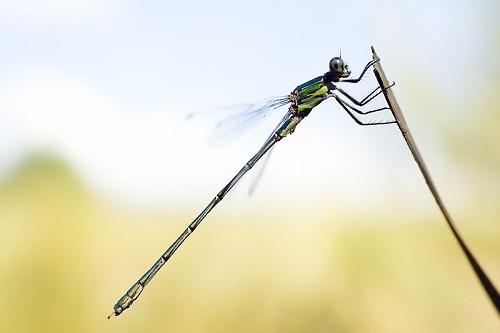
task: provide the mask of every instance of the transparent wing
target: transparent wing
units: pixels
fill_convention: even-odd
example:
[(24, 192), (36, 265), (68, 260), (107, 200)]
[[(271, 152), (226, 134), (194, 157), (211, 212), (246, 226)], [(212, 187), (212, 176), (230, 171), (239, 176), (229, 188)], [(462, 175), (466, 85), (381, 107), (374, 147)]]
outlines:
[[(230, 141), (236, 137), (243, 134), (260, 123), (273, 111), (290, 103), (289, 96), (278, 96), (261, 100), (254, 103), (242, 104), (217, 108), (216, 111), (202, 112), (206, 115), (210, 114), (211, 118), (223, 115), (216, 123), (212, 132), (209, 138), (209, 143), (213, 145), (223, 144)], [(194, 112), (189, 114), (186, 118), (191, 119), (203, 114), (199, 112)]]
[[(266, 154), (262, 161), (260, 163), (256, 164), (254, 168), (249, 172), (253, 172), (253, 176), (250, 183), (248, 191), (248, 195), (249, 197), (254, 194), (257, 187), (261, 180), (265, 170), (267, 166), (271, 155), (274, 150), (275, 146), (273, 146)], [(286, 113), (268, 136), (265, 141), (266, 142), (272, 137), (279, 128), (294, 115), (288, 111)]]
[(252, 196), (254, 194), (257, 187), (261, 180), (268, 163), (273, 151), (275, 146), (273, 146), (269, 151), (262, 162), (260, 166), (253, 175), (248, 191), (248, 196)]
[[(250, 184), (248, 192), (248, 195), (251, 196), (254, 194), (257, 187), (261, 180), (265, 170), (267, 166), (273, 151), (276, 146), (273, 146), (268, 152), (264, 159), (261, 163), (259, 169), (255, 172)], [(289, 111), (284, 116), (276, 126), (269, 136), (266, 141), (270, 139), (274, 134), (285, 122), (289, 120), (292, 115)]]

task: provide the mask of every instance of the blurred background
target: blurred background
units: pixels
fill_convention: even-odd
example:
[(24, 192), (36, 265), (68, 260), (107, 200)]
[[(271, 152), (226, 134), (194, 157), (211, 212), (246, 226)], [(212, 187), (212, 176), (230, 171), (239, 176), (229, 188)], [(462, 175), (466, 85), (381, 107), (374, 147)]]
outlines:
[[(282, 1), (193, 1), (1, 0), (0, 9), (0, 332), (499, 332), (498, 318), (443, 220), (396, 126), (359, 127), (332, 100), (319, 105), (294, 133), (277, 146), (254, 195), (247, 196), (253, 174), (246, 177), (208, 217), (146, 289), (139, 301), (119, 318), (105, 319), (117, 299), (128, 289), (259, 147), (286, 109), (275, 111), (248, 134), (217, 148), (206, 144), (214, 124), (222, 117), (217, 108), (289, 93), (295, 86), (327, 71), (329, 59), (341, 52), (356, 76), (371, 58), (370, 46), (374, 44), (388, 77), (396, 82), (395, 92), (442, 195), (464, 237), (498, 287), (500, 283), (500, 100), (500, 30), (498, 1)], [(356, 97), (362, 97), (377, 85), (372, 73), (361, 84), (344, 87)], [(192, 110), (202, 110), (203, 117), (185, 120)], [(379, 121), (390, 116), (377, 115)]]

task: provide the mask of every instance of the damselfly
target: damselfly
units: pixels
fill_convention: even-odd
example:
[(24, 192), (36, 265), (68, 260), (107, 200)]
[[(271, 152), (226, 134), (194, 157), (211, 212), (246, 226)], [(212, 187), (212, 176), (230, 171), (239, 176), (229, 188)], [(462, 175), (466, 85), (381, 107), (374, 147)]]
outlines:
[[(298, 124), (311, 113), (314, 108), (327, 99), (333, 97), (342, 108), (357, 124), (365, 126), (397, 123), (425, 179), (428, 186), (453, 233), (479, 279), (483, 287), (500, 314), (500, 299), (495, 288), (458, 233), (438, 193), (396, 102), (390, 88), (394, 83), (389, 85), (379, 63), (379, 59), (372, 47), (373, 59), (364, 68), (358, 78), (349, 79), (351, 72), (341, 56), (330, 59), (328, 72), (298, 86), (288, 95), (252, 105), (246, 114), (246, 118), (238, 119), (240, 126), (244, 126), (246, 122), (241, 120), (261, 116), (270, 110), (289, 105), (286, 113), (258, 151), (222, 189), (187, 227), (154, 264), (116, 303), (108, 319), (113, 315), (118, 316), (138, 298), (146, 286), (160, 269), (210, 212), (240, 180), (275, 144), (294, 132)], [(340, 83), (358, 83), (373, 65), (379, 85), (363, 99), (358, 100), (339, 87)], [(366, 122), (359, 116), (377, 112), (390, 109), (395, 119), (390, 121), (372, 122)], [(389, 106), (370, 110), (361, 109), (366, 105), (383, 92)], [(233, 128), (239, 131), (238, 126)]]
[(360, 109), (367, 104), (389, 87), (382, 88), (379, 86), (362, 99), (358, 100), (339, 87), (339, 83), (358, 83), (367, 72), (378, 60), (373, 60), (367, 63), (358, 78), (349, 79), (351, 72), (341, 56), (331, 59), (329, 63), (329, 71), (296, 87), (289, 95), (272, 99), (262, 104), (257, 104), (248, 111), (249, 116), (255, 115), (287, 105), (289, 107), (282, 119), (258, 151), (222, 189), (169, 247), (154, 264), (118, 301), (113, 308), (113, 312), (107, 317), (109, 318), (113, 315), (118, 316), (134, 302), (142, 292), (144, 288), (187, 238), (198, 226), (209, 213), (239, 181), (275, 144), (294, 132), (298, 124), (311, 113), (314, 108), (327, 99), (332, 98), (338, 103), (357, 124), (365, 126), (391, 124), (396, 120), (376, 122), (364, 122), (357, 114), (363, 115), (390, 109), (385, 107), (368, 110)]

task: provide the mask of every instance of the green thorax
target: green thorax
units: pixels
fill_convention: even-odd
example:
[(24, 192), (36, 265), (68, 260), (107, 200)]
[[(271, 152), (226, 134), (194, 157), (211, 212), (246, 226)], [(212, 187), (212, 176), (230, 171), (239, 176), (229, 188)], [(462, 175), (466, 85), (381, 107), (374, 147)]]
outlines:
[(320, 76), (296, 87), (297, 107), (299, 114), (304, 114), (302, 115), (307, 116), (311, 110), (319, 104), (325, 99), (325, 95), (329, 90), (326, 84), (324, 83), (323, 76)]

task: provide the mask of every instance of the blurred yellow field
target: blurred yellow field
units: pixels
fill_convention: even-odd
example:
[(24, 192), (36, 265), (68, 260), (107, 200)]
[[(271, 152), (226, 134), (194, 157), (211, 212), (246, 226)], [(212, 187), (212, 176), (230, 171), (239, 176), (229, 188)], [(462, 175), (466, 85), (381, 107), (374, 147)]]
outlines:
[[(397, 221), (393, 216), (360, 219), (352, 216), (321, 216), (302, 222), (281, 221), (273, 212), (260, 213), (235, 220), (231, 219), (232, 208), (228, 205), (214, 214), (186, 244), (144, 292), (144, 296), (121, 317), (107, 321), (106, 316), (115, 300), (151, 263), (184, 226), (190, 213), (184, 210), (153, 213), (111, 209), (90, 196), (68, 168), (55, 158), (37, 155), (25, 162), (0, 190), (1, 263), (0, 280), (3, 290), (0, 300), (0, 332), (135, 332), (165, 331), (176, 332), (494, 332), (498, 326), (498, 319), (454, 241), (440, 220)], [(497, 282), (500, 272), (498, 261), (500, 228), (487, 229), (466, 225), (467, 236), (482, 262)]]

